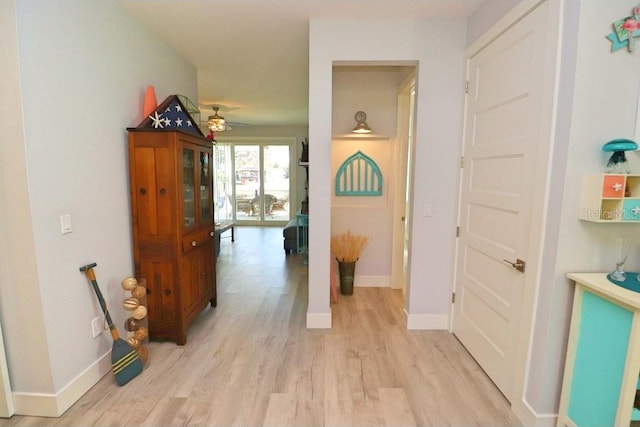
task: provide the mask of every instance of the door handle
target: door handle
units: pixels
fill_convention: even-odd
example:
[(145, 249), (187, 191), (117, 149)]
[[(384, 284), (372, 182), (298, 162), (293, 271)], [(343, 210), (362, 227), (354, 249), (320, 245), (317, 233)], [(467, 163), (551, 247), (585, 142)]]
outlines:
[(525, 272), (526, 263), (524, 260), (518, 259), (517, 259), (515, 263), (505, 259), (503, 259), (503, 261), (509, 264), (515, 269), (523, 273)]

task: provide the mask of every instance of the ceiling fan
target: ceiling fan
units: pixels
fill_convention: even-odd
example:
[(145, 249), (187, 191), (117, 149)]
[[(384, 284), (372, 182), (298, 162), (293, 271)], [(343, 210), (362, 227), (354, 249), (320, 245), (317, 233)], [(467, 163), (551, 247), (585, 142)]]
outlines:
[(210, 107), (212, 107), (214, 114), (208, 116), (207, 121), (202, 123), (203, 127), (214, 132), (221, 132), (230, 130), (234, 127), (249, 126), (243, 123), (229, 122), (222, 116), (219, 113), (220, 106), (214, 105)]
[(224, 118), (218, 114), (219, 106), (213, 106), (214, 114), (209, 116), (207, 122), (207, 127), (214, 132), (221, 132), (227, 130), (228, 124)]

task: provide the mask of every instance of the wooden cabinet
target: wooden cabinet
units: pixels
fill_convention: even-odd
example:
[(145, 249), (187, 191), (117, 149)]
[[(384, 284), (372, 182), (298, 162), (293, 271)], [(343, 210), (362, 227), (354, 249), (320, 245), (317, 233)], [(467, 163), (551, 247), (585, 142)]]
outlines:
[(610, 174), (592, 174), (584, 177), (583, 184), (581, 204), (579, 216), (581, 220), (596, 222), (629, 222), (640, 221), (640, 175)]
[(212, 143), (205, 138), (177, 131), (129, 129), (129, 157), (133, 244), (136, 277), (144, 277), (147, 281), (149, 327), (151, 340), (171, 340), (185, 345), (189, 323), (209, 304), (217, 306), (214, 245), (215, 235), (212, 199)]

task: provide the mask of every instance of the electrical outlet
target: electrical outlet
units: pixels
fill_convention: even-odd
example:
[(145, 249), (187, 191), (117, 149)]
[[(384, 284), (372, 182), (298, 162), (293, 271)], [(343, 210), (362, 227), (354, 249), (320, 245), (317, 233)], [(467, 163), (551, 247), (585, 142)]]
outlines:
[(93, 338), (95, 338), (100, 335), (103, 331), (102, 326), (102, 318), (100, 317), (95, 317), (91, 322), (92, 334)]

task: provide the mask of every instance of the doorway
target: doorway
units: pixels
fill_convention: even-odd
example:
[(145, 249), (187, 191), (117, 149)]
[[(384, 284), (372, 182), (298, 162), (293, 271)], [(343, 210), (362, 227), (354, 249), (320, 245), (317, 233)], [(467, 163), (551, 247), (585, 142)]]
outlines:
[[(412, 171), (410, 159), (414, 136), (413, 118), (415, 90), (414, 81), (418, 64), (380, 64), (334, 63), (332, 79), (332, 127), (331, 162), (331, 234), (335, 235), (349, 231), (354, 234), (369, 236), (369, 242), (358, 261), (354, 283), (356, 287), (388, 287), (399, 290), (406, 289), (409, 248), (407, 196), (411, 193)], [(360, 153), (367, 156), (375, 163), (383, 179), (382, 191), (377, 194), (349, 194), (339, 191), (336, 183), (340, 172), (351, 158)], [(366, 121), (373, 132), (366, 134), (358, 134), (353, 132), (358, 112), (364, 112), (367, 117)]]

